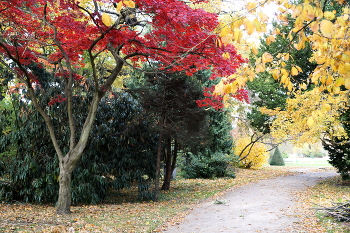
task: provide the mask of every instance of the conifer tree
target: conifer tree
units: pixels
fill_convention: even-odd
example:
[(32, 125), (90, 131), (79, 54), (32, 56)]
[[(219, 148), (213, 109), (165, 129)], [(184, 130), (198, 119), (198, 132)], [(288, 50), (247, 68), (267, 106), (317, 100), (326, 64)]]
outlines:
[(277, 147), (274, 152), (274, 153), (271, 158), (270, 165), (275, 166), (284, 166), (285, 164), (280, 152), (279, 148)]

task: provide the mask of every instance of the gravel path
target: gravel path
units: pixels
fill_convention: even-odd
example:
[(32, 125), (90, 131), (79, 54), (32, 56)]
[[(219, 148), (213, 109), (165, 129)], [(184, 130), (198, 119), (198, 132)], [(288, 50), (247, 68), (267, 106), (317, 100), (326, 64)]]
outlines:
[(281, 232), (285, 233), (298, 232), (293, 229), (293, 225), (298, 223), (299, 219), (297, 217), (298, 211), (296, 207), (296, 199), (292, 193), (301, 191), (309, 186), (315, 185), (322, 179), (336, 175), (336, 172), (318, 171), (307, 169), (298, 169), (295, 175), (288, 176), (265, 180), (238, 188), (229, 192), (218, 200), (224, 204), (216, 204), (212, 201), (203, 203), (186, 216), (184, 221), (178, 225), (170, 227), (165, 233), (196, 233), (209, 232), (213, 233), (220, 232), (241, 233), (268, 232)]

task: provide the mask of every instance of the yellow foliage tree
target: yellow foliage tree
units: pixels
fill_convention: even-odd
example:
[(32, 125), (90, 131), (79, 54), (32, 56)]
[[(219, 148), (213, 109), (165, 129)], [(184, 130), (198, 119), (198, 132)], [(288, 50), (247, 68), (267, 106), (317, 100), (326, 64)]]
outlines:
[(274, 120), (271, 123), (271, 134), (277, 141), (277, 143), (287, 140), (301, 147), (305, 143), (316, 143), (321, 138), (326, 137), (337, 137), (346, 136), (339, 117), (343, 110), (347, 109), (346, 100), (344, 95), (335, 95), (335, 96), (323, 93), (320, 93), (318, 89), (313, 89), (315, 90), (304, 92), (298, 91), (292, 99), (288, 99), (286, 109), (282, 111), (278, 109), (273, 110), (265, 108), (261, 108), (262, 113), (272, 116)]
[(269, 153), (268, 154), (266, 145), (256, 140), (252, 140), (252, 137), (244, 136), (245, 137), (238, 138), (235, 142), (235, 146), (234, 150), (235, 154), (239, 156), (239, 166), (245, 168), (258, 169), (265, 165), (268, 159)]
[[(235, 81), (219, 83), (216, 90), (218, 94), (226, 94), (233, 93), (244, 86), (247, 81), (255, 78), (257, 73), (268, 72), (288, 91), (292, 99), (288, 101), (286, 111), (272, 110), (263, 109), (263, 112), (275, 117), (273, 124), (273, 136), (279, 139), (293, 139), (297, 144), (303, 142), (312, 142), (319, 138), (324, 136), (324, 132), (330, 133), (330, 137), (344, 134), (338, 117), (341, 109), (350, 104), (350, 52), (350, 1), (339, 0), (329, 1), (308, 0), (292, 2), (288, 0), (252, 0), (245, 3), (244, 9), (231, 11), (222, 23), (220, 35), (223, 42), (247, 43), (243, 40), (247, 35), (251, 37), (266, 30), (266, 23), (270, 21), (261, 9), (267, 4), (274, 3), (278, 9), (273, 20), (277, 20), (283, 24), (287, 24), (291, 17), (294, 23), (290, 31), (284, 34), (277, 28), (271, 31), (266, 38), (266, 43), (270, 44), (278, 34), (289, 41), (289, 45), (284, 47), (274, 54), (265, 53), (258, 56), (254, 66), (242, 66), (237, 73), (224, 79), (235, 79)], [(304, 71), (296, 65), (289, 66), (287, 61), (291, 61), (295, 59), (289, 51), (293, 47), (298, 50), (305, 48), (306, 42), (312, 46), (312, 56), (310, 60), (318, 65), (313, 71), (307, 70), (309, 78), (305, 84), (296, 84), (294, 77)], [(295, 90), (304, 90), (313, 86), (313, 91), (302, 94)], [(257, 56), (257, 49), (252, 45), (250, 51)]]
[[(244, 9), (232, 11), (224, 20), (219, 33), (223, 41), (228, 42), (234, 41), (240, 43), (242, 37), (247, 35), (251, 36), (255, 33), (266, 32), (266, 25), (268, 21), (268, 17), (261, 11), (261, 7), (273, 2), (278, 6), (278, 11), (275, 18), (283, 23), (287, 23), (288, 17), (292, 17), (294, 21), (294, 25), (288, 34), (281, 34), (281, 30), (276, 29), (265, 39), (268, 44), (272, 41), (276, 35), (281, 35), (290, 40), (290, 46), (281, 49), (279, 53), (273, 54), (265, 53), (256, 59), (256, 64), (245, 72), (241, 81), (249, 80), (253, 73), (266, 72), (270, 72), (284, 87), (290, 91), (294, 91), (293, 77), (303, 71), (297, 66), (287, 67), (285, 60), (295, 59), (289, 53), (289, 48), (292, 46), (297, 49), (303, 49), (306, 43), (310, 43), (313, 50), (313, 55), (311, 60), (318, 64), (316, 68), (310, 75), (309, 82), (313, 83), (320, 92), (325, 90), (329, 93), (337, 94), (341, 94), (341, 86), (350, 89), (350, 79), (349, 75), (350, 69), (350, 18), (350, 7), (348, 1), (340, 0), (333, 0), (340, 6), (335, 10), (329, 10), (330, 5), (330, 1), (306, 0), (301, 3), (292, 3), (287, 0), (259, 0), (247, 2)], [(229, 83), (230, 87), (222, 89), (228, 94), (236, 91), (235, 84)], [(253, 46), (251, 46), (251, 51), (256, 54), (258, 50)], [(240, 82), (240, 86), (244, 85), (244, 82)]]

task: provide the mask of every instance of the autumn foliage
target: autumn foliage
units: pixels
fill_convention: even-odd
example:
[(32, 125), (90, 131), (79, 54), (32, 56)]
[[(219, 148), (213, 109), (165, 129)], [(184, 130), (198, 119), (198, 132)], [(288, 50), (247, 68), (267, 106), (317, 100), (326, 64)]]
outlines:
[[(70, 212), (70, 192), (71, 174), (81, 157), (95, 119), (98, 105), (126, 65), (139, 69), (147, 62), (156, 63), (161, 72), (169, 72), (184, 71), (188, 76), (198, 71), (210, 69), (213, 79), (230, 75), (245, 61), (236, 51), (232, 44), (217, 44), (218, 35), (214, 32), (219, 24), (217, 15), (203, 10), (192, 8), (183, 1), (173, 0), (156, 1), (152, 0), (100, 0), (80, 0), (40, 0), (34, 1), (0, 0), (0, 55), (1, 63), (15, 74), (18, 81), (24, 83), (27, 89), (27, 96), (35, 108), (44, 119), (60, 163), (60, 190), (57, 210), (60, 214)], [(40, 65), (57, 78), (63, 80), (65, 85), (58, 94), (45, 104), (41, 104), (34, 91), (37, 85), (41, 85), (30, 66), (33, 63)], [(59, 142), (54, 127), (55, 119), (50, 117), (48, 113), (49, 107), (57, 103), (64, 104), (69, 128), (69, 136), (65, 142)], [(74, 95), (84, 95), (89, 91), (93, 96), (83, 124), (79, 125), (74, 123), (75, 115), (81, 113), (75, 112), (73, 99)], [(87, 81), (93, 82), (92, 89), (81, 90)], [(193, 1), (190, 3), (198, 3), (204, 1)]]
[(235, 147), (234, 151), (236, 155), (239, 155), (239, 166), (246, 168), (258, 169), (262, 167), (267, 162), (269, 153), (267, 152), (267, 148), (264, 144), (259, 142), (251, 143), (251, 138), (247, 137), (241, 137), (235, 141)]

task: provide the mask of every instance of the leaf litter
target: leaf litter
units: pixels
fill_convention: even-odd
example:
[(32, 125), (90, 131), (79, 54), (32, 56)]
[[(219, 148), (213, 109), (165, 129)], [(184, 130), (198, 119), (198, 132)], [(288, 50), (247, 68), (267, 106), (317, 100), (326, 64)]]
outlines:
[(172, 182), (170, 190), (161, 193), (160, 202), (136, 202), (135, 198), (137, 195), (135, 190), (124, 190), (122, 195), (115, 195), (106, 203), (95, 205), (81, 205), (72, 207), (72, 214), (66, 215), (56, 215), (54, 206), (50, 205), (37, 205), (22, 203), (9, 204), (5, 203), (0, 204), (0, 232), (51, 232), (49, 233), (61, 232), (159, 232), (163, 230), (170, 224), (179, 224), (189, 210), (193, 208), (198, 204), (209, 199), (215, 200), (220, 198), (226, 191), (264, 179), (266, 179), (293, 174), (286, 167), (265, 167), (259, 170), (237, 169), (235, 179), (229, 178), (207, 179), (179, 179)]

